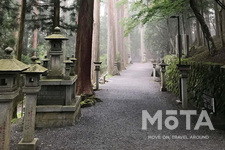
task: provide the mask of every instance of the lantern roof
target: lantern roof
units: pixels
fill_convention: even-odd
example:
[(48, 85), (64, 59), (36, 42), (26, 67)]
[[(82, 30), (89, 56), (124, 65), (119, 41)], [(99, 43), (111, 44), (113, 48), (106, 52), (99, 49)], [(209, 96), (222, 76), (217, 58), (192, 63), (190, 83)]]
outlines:
[(55, 27), (52, 35), (50, 35), (46, 37), (45, 36), (45, 40), (67, 40), (69, 39), (65, 36), (61, 34), (61, 31), (59, 27)]
[(26, 70), (28, 67), (29, 69), (29, 66), (18, 60), (14, 58), (13, 57), (11, 53), (13, 52), (13, 49), (9, 47), (8, 46), (5, 50), (5, 54), (6, 53), (4, 57), (2, 58), (4, 59), (0, 59), (0, 72), (20, 72)]
[(23, 72), (23, 73), (27, 74), (30, 73), (37, 74), (41, 74), (47, 71), (47, 70), (49, 70), (44, 67), (38, 64), (37, 65), (36, 59), (37, 61), (37, 57), (36, 56), (32, 56), (31, 59), (32, 63), (28, 66), (31, 67)]

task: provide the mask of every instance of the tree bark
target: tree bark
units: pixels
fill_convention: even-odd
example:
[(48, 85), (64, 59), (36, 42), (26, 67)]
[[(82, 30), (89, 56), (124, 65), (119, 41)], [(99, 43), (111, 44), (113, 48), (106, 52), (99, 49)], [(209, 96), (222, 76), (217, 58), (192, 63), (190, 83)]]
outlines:
[(93, 94), (93, 90), (91, 82), (91, 63), (92, 47), (92, 43), (93, 23), (93, 13), (94, 1), (92, 0), (81, 0), (80, 3), (79, 13), (78, 20), (78, 25), (76, 46), (76, 50), (78, 74), (78, 78), (76, 84), (76, 91), (77, 95), (85, 94), (89, 94), (91, 95)]
[(100, 40), (99, 42), (100, 38), (100, 1), (98, 0), (94, 0), (94, 15), (93, 32), (92, 50), (92, 65), (91, 63), (92, 69), (91, 68), (92, 72), (92, 82), (95, 83), (96, 81), (96, 76), (94, 62), (99, 62), (100, 60)]
[(20, 60), (21, 60), (22, 55), (23, 43), (24, 27), (25, 18), (26, 6), (26, 0), (22, 0), (20, 17), (20, 21), (19, 30), (17, 44), (17, 59)]
[(215, 28), (216, 34), (217, 35), (215, 36), (220, 37), (220, 31), (219, 33), (220, 29), (220, 27), (219, 23), (220, 25), (219, 20), (219, 16), (218, 5), (216, 1), (214, 1), (214, 5), (215, 17), (215, 24), (216, 30)]
[(53, 28), (54, 31), (54, 28), (58, 26), (59, 28), (60, 22), (60, 0), (54, 0), (54, 13)]
[(145, 28), (142, 24), (140, 29), (141, 37), (140, 35), (141, 39), (141, 61), (142, 63), (146, 63), (146, 50), (144, 40)]
[(202, 30), (204, 34), (205, 39), (206, 38), (209, 51), (209, 55), (213, 56), (215, 54), (216, 50), (216, 48), (212, 37), (208, 27), (205, 22), (204, 19), (204, 18), (199, 11), (197, 7), (197, 4), (195, 0), (190, 0), (190, 5), (197, 19), (201, 25)]

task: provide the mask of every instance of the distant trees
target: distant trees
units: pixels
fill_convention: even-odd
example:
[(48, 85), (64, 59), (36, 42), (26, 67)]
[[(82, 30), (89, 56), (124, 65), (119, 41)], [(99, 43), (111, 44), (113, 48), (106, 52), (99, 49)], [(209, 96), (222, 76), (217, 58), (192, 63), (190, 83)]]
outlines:
[[(191, 0), (187, 1), (179, 0), (158, 0), (156, 1), (133, 1), (131, 4), (131, 10), (133, 14), (130, 19), (127, 19), (125, 25), (126, 28), (125, 33), (129, 33), (133, 29), (140, 24), (144, 24), (148, 23), (147, 26), (155, 25), (163, 30), (166, 29), (169, 36), (165, 36), (164, 40), (170, 41), (169, 48), (167, 43), (158, 44), (158, 47), (154, 47), (155, 51), (159, 51), (166, 48), (166, 51), (173, 51), (168, 49), (174, 48), (174, 42), (175, 42), (173, 37), (177, 34), (177, 22), (170, 19), (170, 16), (175, 15), (180, 15), (181, 34), (188, 34), (190, 38), (190, 44), (193, 44), (197, 46), (208, 46), (209, 52), (211, 56), (215, 53), (216, 49), (215, 42), (213, 36), (215, 35), (220, 38), (221, 46), (224, 47), (225, 45), (224, 35), (223, 37), (225, 27), (224, 23), (225, 11), (221, 8), (224, 6), (225, 2), (224, 0)], [(153, 35), (149, 39), (153, 40), (152, 38), (160, 37), (162, 35), (158, 34), (159, 35)], [(161, 25), (162, 22), (166, 22), (162, 24), (164, 25), (167, 21), (168, 26), (166, 28)], [(146, 36), (151, 36), (150, 34)], [(145, 42), (148, 43), (149, 41)], [(149, 49), (153, 50), (152, 48)]]

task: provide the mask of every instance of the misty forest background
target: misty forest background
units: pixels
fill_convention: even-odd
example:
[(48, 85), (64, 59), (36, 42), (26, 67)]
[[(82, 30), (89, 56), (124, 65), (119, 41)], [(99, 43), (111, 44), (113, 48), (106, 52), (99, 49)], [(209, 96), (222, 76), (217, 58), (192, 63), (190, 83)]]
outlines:
[(54, 27), (59, 26), (63, 34), (70, 39), (64, 43), (63, 47), (65, 57), (75, 54), (77, 61), (76, 73), (78, 74), (77, 87), (77, 94), (93, 94), (93, 85), (95, 82), (95, 75), (93, 62), (98, 61), (102, 61), (101, 70), (101, 74), (116, 75), (120, 71), (125, 69), (131, 62), (141, 62), (175, 54), (176, 44), (175, 36), (178, 34), (177, 26), (178, 26), (177, 20), (170, 18), (173, 14), (180, 17), (181, 34), (185, 34), (189, 35), (190, 55), (190, 59), (201, 62), (201, 61), (214, 63), (225, 64), (225, 41), (224, 37), (225, 29), (225, 0), (100, 0), (19, 0), (1, 0), (0, 5), (0, 57), (2, 56), (5, 48), (9, 46), (13, 48), (15, 57), (27, 64), (31, 63), (29, 58), (35, 54), (42, 60), (46, 56), (49, 49), (49, 44), (43, 39), (48, 35), (52, 34)]

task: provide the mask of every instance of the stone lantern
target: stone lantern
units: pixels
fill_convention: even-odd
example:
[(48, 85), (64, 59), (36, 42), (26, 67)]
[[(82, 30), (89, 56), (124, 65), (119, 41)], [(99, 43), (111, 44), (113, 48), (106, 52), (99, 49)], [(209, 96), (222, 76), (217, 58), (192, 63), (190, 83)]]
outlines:
[(65, 75), (64, 79), (70, 79), (70, 76), (71, 66), (73, 63), (70, 59), (70, 57), (67, 57), (66, 61), (64, 61), (65, 65)]
[(17, 84), (17, 79), (19, 74), (23, 71), (30, 67), (28, 67), (28, 66), (14, 58), (11, 54), (13, 50), (13, 49), (9, 47), (5, 49), (5, 53), (6, 53), (2, 60), (1, 58), (0, 61), (0, 149), (7, 150), (9, 150), (10, 138), (11, 127), (11, 123), (13, 107), (13, 100), (14, 100), (19, 96), (19, 92), (20, 90)]
[(37, 58), (38, 57), (34, 56), (31, 58), (32, 62), (30, 68), (23, 72), (26, 76), (25, 81), (25, 87), (23, 87), (23, 91), (26, 95), (26, 100), (25, 111), (23, 129), (23, 137), (19, 143), (18, 148), (20, 150), (25, 150), (27, 149), (32, 150), (30, 149), (35, 150), (36, 148), (37, 143), (38, 139), (36, 138), (34, 138), (35, 124), (36, 108), (37, 99), (37, 95), (41, 88), (40, 84), (39, 86), (40, 75), (46, 72), (48, 70), (38, 64), (37, 63)]
[(99, 88), (99, 77), (100, 67), (102, 62), (94, 62), (95, 66), (96, 76), (96, 90), (100, 89)]
[(188, 74), (190, 70), (190, 65), (177, 65), (180, 72), (181, 82), (181, 90), (180, 88), (181, 92), (182, 104), (183, 109), (188, 109), (188, 105), (187, 92), (187, 82)]
[(168, 66), (164, 61), (163, 59), (160, 65), (159, 63), (159, 65), (161, 68), (160, 72), (161, 70), (161, 87), (160, 91), (167, 91), (165, 82), (165, 78), (166, 66)]
[(153, 64), (153, 80), (156, 81), (156, 66), (157, 64), (155, 60), (152, 64)]
[(63, 60), (64, 60), (63, 55), (62, 44), (63, 40), (68, 40), (68, 38), (61, 34), (60, 28), (59, 27), (55, 27), (54, 32), (52, 35), (46, 37), (45, 40), (49, 40), (51, 45), (51, 48), (49, 52), (50, 57), (48, 78), (53, 79), (57, 79), (55, 78), (62, 79), (64, 75), (63, 65), (64, 67)]
[(71, 68), (70, 75), (73, 76), (75, 75), (75, 68), (77, 59), (75, 58), (74, 53), (70, 59), (73, 63), (71, 64)]
[(46, 55), (42, 61), (43, 63), (43, 67), (48, 68), (49, 59), (47, 57)]

